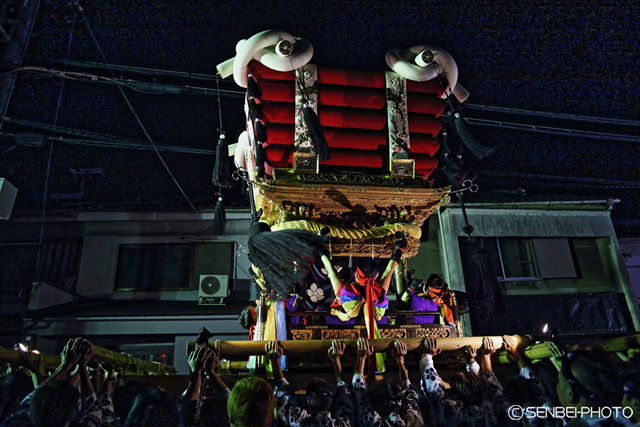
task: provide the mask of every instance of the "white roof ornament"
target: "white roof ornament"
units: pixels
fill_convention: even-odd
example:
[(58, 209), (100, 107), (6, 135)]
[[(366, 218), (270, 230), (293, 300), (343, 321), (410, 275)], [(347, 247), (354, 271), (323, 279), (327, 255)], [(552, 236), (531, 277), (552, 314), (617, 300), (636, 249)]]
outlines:
[(422, 82), (434, 79), (443, 74), (448, 84), (445, 93), (441, 97), (446, 99), (446, 93), (453, 91), (453, 93), (460, 102), (464, 102), (469, 95), (469, 93), (457, 83), (458, 75), (458, 70), (456, 62), (450, 54), (444, 50), (436, 46), (430, 45), (418, 45), (405, 50), (395, 49), (391, 50), (386, 54), (385, 59), (387, 64), (393, 71), (410, 80)]
[(287, 32), (275, 30), (268, 30), (257, 34), (246, 40), (241, 40), (236, 46), (236, 56), (220, 64), (216, 67), (220, 76), (225, 78), (232, 74), (236, 83), (242, 87), (247, 87), (248, 73), (247, 66), (251, 60), (255, 60), (271, 69), (282, 72), (292, 71), (305, 65), (310, 61), (313, 55), (313, 47), (306, 39), (296, 38)]

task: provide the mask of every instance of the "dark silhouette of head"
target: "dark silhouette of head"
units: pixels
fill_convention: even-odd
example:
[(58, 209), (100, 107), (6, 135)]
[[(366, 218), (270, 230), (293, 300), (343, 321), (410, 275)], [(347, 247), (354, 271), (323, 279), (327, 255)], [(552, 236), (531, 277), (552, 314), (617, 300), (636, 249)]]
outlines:
[(270, 426), (273, 419), (273, 415), (275, 404), (275, 398), (273, 389), (267, 381), (258, 377), (248, 377), (237, 382), (233, 388), (228, 398), (227, 407), (227, 412), (229, 417), (229, 421), (237, 427), (263, 427)]
[(137, 396), (141, 394), (148, 393), (157, 388), (153, 385), (137, 380), (127, 380), (125, 383), (115, 388), (112, 395), (112, 400), (114, 408), (114, 415), (123, 422), (127, 417)]
[(29, 406), (29, 415), (35, 427), (60, 427), (64, 426), (71, 421), (74, 417), (78, 408), (80, 393), (70, 382), (61, 380), (54, 380), (44, 383), (36, 389), (31, 399)]
[(397, 412), (400, 410), (402, 403), (402, 391), (397, 383), (385, 381), (379, 384), (371, 391), (370, 396), (373, 405), (377, 410), (381, 417), (385, 418), (392, 412)]
[(249, 330), (250, 330), (251, 326), (256, 324), (254, 323), (256, 323), (253, 317), (252, 308), (251, 306), (245, 306), (242, 310), (240, 314), (238, 319), (240, 324), (244, 329)]
[(482, 401), (485, 392), (485, 388), (481, 378), (476, 374), (469, 372), (460, 373), (460, 372), (452, 375), (450, 379), (451, 393), (453, 398), (461, 401), (466, 406), (477, 405)]
[(426, 282), (426, 286), (429, 287), (436, 289), (443, 289), (446, 285), (446, 284), (442, 275), (436, 274), (432, 274), (427, 278)]
[(542, 406), (544, 402), (541, 396), (539, 396), (533, 383), (531, 380), (521, 376), (516, 376), (506, 381), (504, 387), (504, 394), (512, 404), (521, 406), (522, 407), (533, 407)]
[(205, 399), (200, 409), (200, 415), (199, 417), (200, 421), (204, 427), (222, 427), (229, 426), (229, 418), (227, 414), (227, 399), (221, 396), (215, 396)]
[(335, 390), (330, 386), (328, 382), (320, 378), (315, 378), (307, 385), (305, 399), (306, 403), (306, 407), (310, 414), (315, 417), (318, 413), (328, 411), (330, 410)]
[(148, 392), (137, 395), (125, 422), (125, 427), (178, 427), (180, 423), (180, 418), (177, 405), (174, 397), (169, 394), (158, 389), (154, 389)]
[(14, 412), (18, 407), (21, 401), (34, 389), (32, 379), (25, 373), (21, 371), (12, 371), (12, 372), (4, 374), (0, 376), (0, 422), (1, 422)]
[(365, 277), (370, 278), (376, 278), (379, 273), (378, 269), (378, 265), (375, 260), (367, 257), (358, 260), (357, 264), (357, 268), (363, 273)]

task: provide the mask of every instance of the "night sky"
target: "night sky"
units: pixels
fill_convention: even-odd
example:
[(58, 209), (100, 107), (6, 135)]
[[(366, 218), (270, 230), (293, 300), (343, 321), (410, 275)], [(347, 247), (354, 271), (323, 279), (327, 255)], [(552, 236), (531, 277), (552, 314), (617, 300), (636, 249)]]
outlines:
[[(443, 48), (455, 58), (460, 72), (459, 83), (471, 93), (467, 103), (556, 113), (640, 121), (640, 19), (640, 7), (635, 2), (525, 1), (369, 2), (329, 1), (306, 2), (196, 1), (166, 2), (147, 0), (131, 1), (81, 1), (84, 15), (75, 15), (54, 1), (42, 2), (23, 65), (153, 82), (215, 88), (215, 81), (141, 74), (65, 65), (62, 60), (104, 62), (89, 31), (90, 27), (109, 64), (215, 75), (215, 65), (235, 55), (236, 42), (266, 29), (279, 29), (309, 40), (316, 50), (312, 63), (328, 67), (387, 71), (384, 54), (392, 48), (405, 49), (418, 44), (431, 44)], [(478, 140), (497, 149), (491, 157), (464, 165), (477, 173), (481, 191), (525, 189), (527, 194), (578, 195), (586, 198), (619, 197), (623, 202), (612, 212), (615, 219), (639, 218), (640, 158), (637, 143), (544, 134), (469, 125)], [(70, 144), (58, 141), (53, 144), (47, 208), (76, 207), (84, 208), (184, 206), (184, 199), (155, 152)], [(51, 125), (63, 127), (149, 142), (116, 85), (80, 80), (63, 79), (41, 72), (19, 72), (6, 116)], [(127, 88), (123, 90), (154, 143), (215, 150), (219, 127), (216, 95), (149, 94)], [(51, 141), (39, 147), (16, 146), (13, 137), (0, 136), (0, 174), (20, 189), (15, 208), (40, 209), (42, 205)], [(214, 206), (216, 198), (211, 179), (214, 155), (163, 152), (167, 165), (197, 207)], [(618, 134), (640, 138), (640, 125), (602, 124), (465, 110), (464, 117)], [(231, 143), (243, 129), (242, 99), (225, 97), (222, 101), (223, 126)], [(5, 121), (2, 133), (33, 132), (55, 137), (53, 133)], [(90, 175), (83, 183), (69, 171), (100, 167), (105, 174)], [(219, 83), (222, 90), (241, 91), (230, 78)], [(83, 199), (71, 201), (53, 195), (83, 192)], [(237, 189), (224, 190), (229, 200), (241, 200)]]

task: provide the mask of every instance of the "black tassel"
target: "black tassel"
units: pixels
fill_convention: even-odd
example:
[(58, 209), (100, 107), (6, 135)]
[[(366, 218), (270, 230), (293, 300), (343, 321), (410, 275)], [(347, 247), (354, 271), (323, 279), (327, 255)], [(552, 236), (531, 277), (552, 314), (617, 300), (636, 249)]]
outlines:
[(265, 162), (267, 161), (267, 157), (263, 146), (259, 141), (256, 150), (256, 158), (257, 174), (258, 178), (263, 178), (265, 175)]
[(448, 144), (448, 132), (445, 130), (442, 135), (441, 150), (444, 165), (442, 169), (448, 182), (449, 182), (455, 190), (460, 187), (466, 176), (466, 172), (461, 172), (461, 168), (454, 159), (454, 155), (451, 151)]
[(264, 125), (259, 121), (255, 121), (255, 134), (258, 141), (263, 142), (261, 143), (267, 142), (267, 133)]
[(472, 155), (478, 159), (483, 159), (494, 152), (495, 148), (486, 146), (476, 141), (468, 129), (466, 123), (459, 113), (454, 113), (454, 121), (455, 127), (461, 138), (463, 143)]
[(224, 235), (226, 226), (226, 216), (224, 203), (222, 197), (220, 196), (216, 205), (214, 213), (214, 218), (212, 224), (209, 228), (210, 233), (214, 235)]
[(248, 85), (247, 87), (249, 96), (253, 98), (259, 98), (262, 96), (262, 92), (256, 81), (251, 74), (249, 74), (248, 79)]
[(224, 134), (221, 134), (216, 149), (216, 158), (214, 166), (212, 182), (217, 186), (229, 188), (233, 186), (234, 181), (231, 176), (230, 169), (229, 154), (228, 145)]
[(331, 159), (331, 157), (326, 139), (322, 130), (322, 127), (316, 114), (311, 107), (310, 108), (306, 103), (303, 108), (303, 118), (305, 123), (308, 128), (310, 137), (313, 142), (320, 161), (323, 161)]
[(254, 99), (250, 98), (248, 102), (249, 116), (252, 122), (254, 122), (258, 119), (261, 119), (262, 117), (261, 109), (255, 101)]

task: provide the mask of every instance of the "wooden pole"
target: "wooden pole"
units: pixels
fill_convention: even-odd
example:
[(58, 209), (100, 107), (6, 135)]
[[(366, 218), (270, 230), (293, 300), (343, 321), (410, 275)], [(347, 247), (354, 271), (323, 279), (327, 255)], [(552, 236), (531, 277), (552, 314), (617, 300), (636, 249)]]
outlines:
[[(556, 344), (566, 352), (578, 350), (594, 350), (612, 352), (625, 351), (634, 348), (640, 348), (640, 334), (635, 334), (624, 337), (620, 337), (608, 340), (598, 341), (588, 343), (564, 346)], [(523, 356), (530, 360), (549, 358), (553, 356), (549, 348), (551, 344), (548, 342), (526, 346), (522, 352)], [(500, 363), (512, 363), (513, 359), (509, 353), (505, 351), (500, 351), (497, 358)]]
[[(253, 355), (265, 355), (265, 346), (268, 341), (210, 341), (209, 346), (220, 353), (220, 357), (243, 357)], [(284, 354), (326, 353), (331, 346), (332, 340), (288, 340), (280, 342), (284, 350)], [(445, 351), (456, 350), (467, 345), (479, 348), (482, 344), (483, 337), (452, 337), (450, 338), (437, 338), (438, 347)], [(375, 347), (377, 352), (390, 352), (395, 339), (373, 339), (368, 342)], [(408, 353), (423, 351), (422, 338), (407, 338), (401, 340), (406, 344)], [(355, 350), (357, 343), (356, 339), (341, 340), (349, 347)], [(187, 343), (187, 353), (191, 353), (195, 348), (195, 340)], [(502, 337), (491, 337), (497, 346), (502, 345)]]
[[(157, 362), (151, 362), (138, 359), (130, 355), (117, 352), (98, 346), (94, 346), (95, 357), (105, 362), (113, 364), (115, 368), (121, 368), (126, 372), (130, 372), (140, 374), (147, 372), (158, 375), (173, 374), (177, 372), (175, 368), (171, 366), (161, 364)], [(42, 372), (46, 368), (54, 369), (61, 364), (61, 356), (36, 353), (29, 353), (32, 359), (39, 367)], [(20, 357), (19, 351), (0, 347), (0, 362), (11, 363), (19, 363)]]

